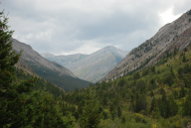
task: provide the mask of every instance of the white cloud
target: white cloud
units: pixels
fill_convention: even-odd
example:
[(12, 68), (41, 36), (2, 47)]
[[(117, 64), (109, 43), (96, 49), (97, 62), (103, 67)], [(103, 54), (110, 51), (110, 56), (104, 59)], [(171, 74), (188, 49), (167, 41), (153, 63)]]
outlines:
[(172, 7), (168, 8), (168, 9), (164, 11), (159, 13), (160, 18), (161, 22), (161, 25), (164, 25), (173, 21), (182, 15), (180, 14), (174, 14), (174, 10), (173, 12), (174, 8), (175, 7)]
[(99, 43), (92, 41), (87, 41), (79, 47), (71, 51), (68, 51), (67, 53), (67, 51), (59, 53), (55, 53), (58, 55), (67, 55), (80, 53), (83, 54), (89, 54), (94, 52), (102, 48), (103, 46), (102, 47)]

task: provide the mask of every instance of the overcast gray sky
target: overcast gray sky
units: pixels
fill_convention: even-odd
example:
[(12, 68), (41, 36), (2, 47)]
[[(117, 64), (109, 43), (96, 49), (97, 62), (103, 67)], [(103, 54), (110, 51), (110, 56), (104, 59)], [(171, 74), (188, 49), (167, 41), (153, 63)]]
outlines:
[(82, 53), (90, 53), (109, 45), (113, 45), (124, 50), (128, 51), (142, 43), (156, 33), (158, 29), (165, 24), (174, 20), (191, 8), (191, 0), (1, 0), (0, 10), (4, 9), (9, 16), (9, 22), (11, 29), (15, 30), (14, 38), (31, 45), (36, 50), (41, 53), (65, 54)]

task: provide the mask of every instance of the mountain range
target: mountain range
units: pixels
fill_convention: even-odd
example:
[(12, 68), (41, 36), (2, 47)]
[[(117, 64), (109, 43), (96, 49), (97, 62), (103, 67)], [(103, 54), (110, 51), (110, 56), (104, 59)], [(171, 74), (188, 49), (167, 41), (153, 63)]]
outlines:
[[(118, 55), (114, 47), (107, 47), (96, 52), (90, 55), (77, 54), (68, 56), (56, 63), (44, 58), (30, 46), (11, 38), (11, 31), (7, 31), (6, 20), (0, 21), (1, 30), (0, 33), (0, 98), (0, 127), (5, 128), (20, 128), (18, 127), (31, 128), (35, 127), (44, 128), (191, 128), (191, 49), (191, 9), (175, 21), (162, 27), (153, 37), (146, 41), (138, 47), (134, 49), (123, 59), (119, 62)], [(87, 76), (99, 70), (110, 65), (115, 62), (119, 63), (108, 75), (92, 86), (87, 87), (90, 83), (80, 79), (67, 68), (72, 65), (83, 67), (91, 67), (96, 68), (91, 70)], [(21, 52), (20, 58), (13, 50), (11, 43), (16, 52)], [(57, 56), (47, 55), (52, 57), (56, 60)], [(68, 66), (62, 66), (57, 63), (62, 63)], [(74, 90), (72, 91), (62, 91), (65, 90)], [(78, 88), (86, 88), (84, 89), (76, 89)], [(102, 64), (97, 66), (96, 64)]]
[(22, 43), (15, 39), (13, 39), (13, 49), (18, 52), (22, 51), (21, 52), (21, 56), (17, 66), (25, 70), (26, 71), (33, 73), (35, 75), (39, 76), (52, 83), (64, 89), (65, 90), (70, 90), (82, 88), (86, 87), (91, 83), (84, 80), (82, 80), (75, 76), (71, 71), (64, 67), (56, 63), (48, 61), (48, 60), (44, 58), (37, 52), (32, 49), (32, 47), (26, 44)]
[(67, 68), (73, 72), (76, 76), (87, 81), (93, 82), (94, 83), (100, 80), (110, 71), (125, 57), (126, 53), (126, 52), (117, 48), (113, 46), (107, 46), (102, 49), (95, 52), (91, 54), (87, 55), (83, 54), (65, 55), (56, 56), (51, 54), (43, 54), (43, 56), (49, 60), (57, 63)]

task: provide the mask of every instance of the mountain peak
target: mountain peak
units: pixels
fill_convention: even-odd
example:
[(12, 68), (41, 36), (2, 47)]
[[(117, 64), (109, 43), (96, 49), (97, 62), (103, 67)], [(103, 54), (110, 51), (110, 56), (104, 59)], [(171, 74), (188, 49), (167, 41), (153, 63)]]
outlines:
[(88, 55), (80, 54), (76, 54), (65, 56), (58, 56), (47, 58), (48, 59), (52, 61), (54, 61), (68, 68), (78, 77), (88, 81), (95, 82), (96, 82), (103, 78), (109, 71), (115, 67), (118, 62), (122, 60), (124, 57), (126, 53), (119, 49), (113, 46), (107, 46), (93, 53)]
[(104, 49), (119, 49), (117, 47), (110, 45), (103, 48)]
[(101, 50), (106, 51), (118, 51), (125, 52), (119, 48), (118, 48), (114, 46), (110, 45), (108, 46), (107, 46), (97, 51), (103, 51)]

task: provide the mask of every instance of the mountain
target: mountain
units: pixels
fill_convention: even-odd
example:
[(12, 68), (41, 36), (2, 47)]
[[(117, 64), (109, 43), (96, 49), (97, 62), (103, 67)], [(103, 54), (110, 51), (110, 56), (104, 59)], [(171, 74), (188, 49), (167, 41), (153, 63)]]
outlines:
[(103, 79), (105, 80), (109, 80), (118, 78), (123, 76), (129, 73), (142, 68), (145, 67), (150, 66), (157, 63), (162, 58), (167, 55), (171, 54), (173, 52), (180, 51), (187, 47), (191, 42), (191, 10), (184, 14), (179, 18), (173, 22), (166, 25), (159, 30), (153, 37), (146, 41), (138, 47), (132, 50), (111, 72), (107, 73), (109, 74)]
[(77, 76), (82, 79), (93, 82), (95, 83), (101, 79), (112, 69), (120, 62), (125, 55), (126, 53), (123, 51), (115, 47), (111, 46), (108, 46), (104, 48), (93, 53), (89, 55), (79, 54), (70, 55), (66, 56), (58, 56), (50, 55), (45, 54), (44, 56), (49, 60), (53, 61), (60, 64), (61, 65), (68, 68), (69, 69)]
[[(34, 128), (91, 128), (89, 127), (98, 128), (191, 128), (191, 53), (191, 28), (187, 29), (175, 38), (171, 47), (167, 47), (165, 52), (153, 59), (151, 64), (145, 65), (139, 70), (131, 72), (126, 75), (111, 81), (99, 83), (84, 89), (65, 92), (61, 89), (38, 77), (33, 76), (24, 71), (18, 68), (24, 68), (34, 71), (35, 67), (40, 68), (39, 72), (46, 71), (53, 73), (53, 66), (56, 73), (50, 77), (58, 77), (59, 69), (62, 74), (74, 76), (71, 72), (57, 64), (54, 67), (54, 63), (50, 64), (37, 53), (29, 46), (13, 40), (15, 49), (24, 49), (21, 59), (17, 67), (13, 66), (16, 64), (18, 58), (12, 50), (9, 31), (6, 28), (6, 20), (2, 20), (5, 21), (0, 26), (4, 26), (0, 33), (0, 53), (0, 106), (0, 127), (3, 128)], [(44, 70), (46, 66), (49, 70)], [(47, 65), (42, 65), (46, 63)]]
[(43, 78), (52, 83), (61, 87), (65, 90), (70, 90), (87, 87), (90, 83), (84, 80), (82, 80), (76, 77), (71, 71), (56, 63), (48, 61), (47, 59), (43, 58), (40, 54), (33, 50), (31, 46), (25, 44), (20, 42), (17, 40), (13, 39), (13, 49), (18, 52), (22, 51), (22, 54), (19, 61), (18, 65), (24, 69), (26, 69)]

